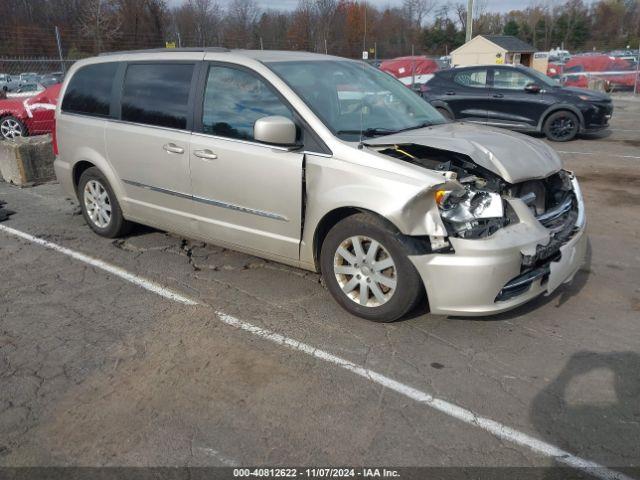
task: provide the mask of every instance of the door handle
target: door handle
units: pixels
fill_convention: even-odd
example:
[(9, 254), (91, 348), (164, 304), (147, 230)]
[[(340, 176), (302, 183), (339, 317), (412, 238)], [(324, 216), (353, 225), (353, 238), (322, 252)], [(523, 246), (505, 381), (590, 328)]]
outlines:
[(444, 93), (447, 95), (455, 95), (455, 92), (453, 91), (448, 91)]
[(493, 98), (503, 98), (504, 96), (503, 94), (497, 93), (498, 94), (493, 94)]
[(211, 151), (207, 149), (203, 150), (197, 150), (193, 152), (194, 156), (204, 159), (209, 160), (213, 160), (217, 159), (217, 155), (215, 154)]
[(173, 143), (169, 143), (164, 145), (163, 144), (163, 149), (169, 153), (182, 154), (184, 153), (184, 148), (178, 146)]

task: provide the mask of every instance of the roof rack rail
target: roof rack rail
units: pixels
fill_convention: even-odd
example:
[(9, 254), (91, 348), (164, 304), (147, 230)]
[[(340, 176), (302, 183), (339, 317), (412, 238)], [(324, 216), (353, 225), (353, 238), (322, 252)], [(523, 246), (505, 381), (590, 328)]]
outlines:
[(147, 53), (172, 52), (230, 52), (230, 49), (223, 47), (197, 47), (195, 48), (158, 48), (135, 50), (116, 51), (110, 52), (104, 52), (99, 54), (99, 56), (103, 56), (124, 54)]

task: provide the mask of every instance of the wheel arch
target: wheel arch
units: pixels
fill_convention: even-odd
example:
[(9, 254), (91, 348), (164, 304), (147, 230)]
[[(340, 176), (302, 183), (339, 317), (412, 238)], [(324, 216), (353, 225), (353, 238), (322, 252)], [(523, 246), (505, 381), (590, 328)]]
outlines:
[(313, 251), (313, 260), (315, 267), (318, 272), (321, 270), (320, 265), (320, 254), (322, 246), (327, 235), (331, 228), (341, 221), (350, 216), (359, 213), (369, 213), (378, 216), (376, 213), (362, 208), (349, 206), (344, 206), (342, 207), (335, 208), (324, 215), (317, 224), (314, 231), (313, 238), (312, 253)]
[(80, 160), (73, 166), (72, 173), (73, 187), (77, 194), (77, 190), (80, 178), (83, 172), (92, 167), (97, 167), (93, 163), (87, 160)]
[(538, 123), (537, 130), (542, 132), (545, 123), (549, 116), (555, 113), (562, 111), (567, 111), (577, 116), (579, 123), (579, 129), (581, 132), (584, 128), (584, 117), (582, 113), (578, 108), (573, 105), (569, 104), (558, 104), (550, 107), (542, 114)]
[(71, 175), (72, 186), (77, 195), (77, 187), (80, 176), (87, 168), (96, 167), (105, 177), (109, 183), (119, 201), (124, 197), (124, 192), (122, 184), (117, 174), (105, 157), (103, 152), (98, 149), (87, 146), (83, 146), (72, 150), (69, 155), (62, 155), (65, 157), (71, 157), (68, 162), (69, 166), (68, 175)]
[(443, 109), (449, 112), (449, 113), (453, 119), (455, 119), (455, 115), (454, 115), (453, 111), (445, 101), (439, 100), (434, 100), (429, 102), (434, 108), (439, 109)]
[(431, 246), (423, 236), (414, 236), (403, 234), (396, 224), (388, 218), (377, 212), (360, 207), (348, 207), (338, 207), (326, 213), (320, 220), (316, 226), (313, 237), (313, 261), (317, 271), (321, 272), (320, 261), (320, 253), (325, 239), (330, 230), (341, 221), (353, 215), (361, 213), (369, 215), (394, 232), (394, 235), (404, 238), (411, 247), (407, 254), (421, 254), (426, 252)]

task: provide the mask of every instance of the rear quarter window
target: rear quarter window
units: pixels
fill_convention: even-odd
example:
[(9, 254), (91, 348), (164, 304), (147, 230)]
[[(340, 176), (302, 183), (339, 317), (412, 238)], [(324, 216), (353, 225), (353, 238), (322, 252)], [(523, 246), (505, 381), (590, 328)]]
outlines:
[(77, 113), (82, 114), (100, 116), (109, 116), (110, 111), (111, 95), (114, 80), (118, 66), (118, 63), (101, 63), (86, 66), (79, 69), (71, 79), (65, 93), (62, 103), (61, 108), (63, 112)]

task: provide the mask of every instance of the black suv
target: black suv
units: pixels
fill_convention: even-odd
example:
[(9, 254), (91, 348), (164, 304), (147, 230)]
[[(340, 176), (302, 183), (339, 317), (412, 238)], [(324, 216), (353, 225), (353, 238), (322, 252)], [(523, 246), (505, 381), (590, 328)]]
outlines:
[(613, 109), (611, 99), (605, 94), (585, 89), (564, 87), (540, 72), (524, 66), (490, 65), (456, 68), (437, 72), (422, 88), (422, 96), (448, 118), (474, 122), (521, 131), (542, 132), (552, 141), (569, 141), (581, 132), (591, 132), (607, 128)]

